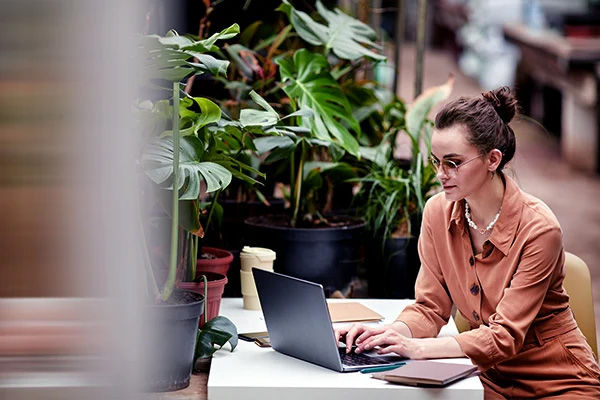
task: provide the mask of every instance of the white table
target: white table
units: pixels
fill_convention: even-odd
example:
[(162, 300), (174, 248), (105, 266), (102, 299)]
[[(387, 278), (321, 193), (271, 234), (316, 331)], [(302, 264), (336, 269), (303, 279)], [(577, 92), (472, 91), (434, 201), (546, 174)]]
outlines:
[[(228, 352), (228, 347), (214, 354), (208, 382), (208, 400), (254, 399), (301, 400), (351, 400), (408, 399), (483, 400), (483, 388), (478, 377), (470, 377), (441, 389), (433, 388), (420, 388), (391, 384), (384, 381), (371, 378), (369, 374), (337, 372), (278, 353), (270, 348), (261, 348), (253, 343), (240, 340), (235, 352)], [(239, 332), (267, 331), (261, 311), (251, 311), (242, 309), (242, 298), (222, 298), (220, 314), (230, 318), (236, 325)], [(411, 300), (351, 299), (329, 301), (359, 301), (387, 318), (381, 323), (391, 323)], [(441, 330), (440, 336), (451, 336), (458, 334), (453, 320)], [(444, 360), (471, 364), (467, 358)]]

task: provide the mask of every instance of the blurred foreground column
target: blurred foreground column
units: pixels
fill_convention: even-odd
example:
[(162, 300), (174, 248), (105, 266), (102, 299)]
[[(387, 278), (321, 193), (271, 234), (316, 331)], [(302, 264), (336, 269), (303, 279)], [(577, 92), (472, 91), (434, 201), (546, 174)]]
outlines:
[(134, 398), (138, 355), (135, 350), (138, 307), (139, 258), (137, 248), (134, 190), (134, 137), (129, 112), (134, 93), (131, 87), (135, 71), (133, 46), (135, 22), (143, 19), (134, 1), (0, 0), (0, 195), (0, 399), (79, 399)]

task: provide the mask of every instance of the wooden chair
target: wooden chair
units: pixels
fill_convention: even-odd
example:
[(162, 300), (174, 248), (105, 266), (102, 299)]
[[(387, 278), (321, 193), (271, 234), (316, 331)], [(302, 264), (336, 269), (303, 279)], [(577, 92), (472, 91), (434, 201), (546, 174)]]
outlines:
[[(569, 295), (569, 303), (579, 327), (593, 351), (597, 360), (598, 358), (598, 353), (596, 333), (594, 306), (592, 295), (592, 289), (590, 273), (586, 264), (582, 259), (571, 253), (565, 251), (565, 278), (563, 284), (566, 291)], [(455, 323), (459, 332), (463, 332), (469, 330), (470, 326), (467, 320), (457, 310), (454, 316)]]

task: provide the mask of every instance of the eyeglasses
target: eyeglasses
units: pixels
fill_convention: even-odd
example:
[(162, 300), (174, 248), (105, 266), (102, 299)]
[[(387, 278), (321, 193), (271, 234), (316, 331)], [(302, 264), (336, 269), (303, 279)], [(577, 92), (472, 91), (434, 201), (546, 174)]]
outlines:
[(456, 164), (454, 161), (445, 159), (441, 160), (441, 161), (436, 158), (432, 156), (429, 157), (429, 160), (435, 169), (437, 174), (441, 168), (444, 173), (445, 174), (452, 177), (456, 176), (459, 168), (483, 156), (484, 155), (480, 155), (459, 164)]

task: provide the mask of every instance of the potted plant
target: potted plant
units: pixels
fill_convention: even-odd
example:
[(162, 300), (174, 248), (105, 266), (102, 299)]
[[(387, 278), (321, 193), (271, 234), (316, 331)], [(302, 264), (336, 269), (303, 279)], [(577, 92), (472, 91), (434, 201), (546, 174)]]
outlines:
[[(446, 84), (428, 89), (415, 99), (405, 112), (394, 116), (389, 113), (390, 108), (384, 108), (377, 119), (380, 123), (381, 130), (386, 133), (380, 143), (375, 147), (363, 149), (363, 161), (368, 174), (356, 180), (362, 184), (355, 199), (361, 213), (366, 220), (372, 242), (369, 248), (371, 267), (368, 272), (369, 278), (369, 295), (373, 297), (414, 298), (414, 285), (419, 268), (419, 260), (417, 252), (417, 242), (424, 203), (438, 185), (435, 169), (426, 161), (431, 149), (430, 143), (432, 124), (426, 117), (435, 105), (449, 96), (453, 83), (452, 77)], [(394, 158), (394, 144), (398, 142), (398, 135), (407, 135), (410, 139), (410, 158), (404, 162)]]
[[(298, 116), (295, 121), (296, 129), (280, 137), (256, 138), (255, 144), (259, 153), (266, 156), (264, 163), (268, 165), (278, 164), (284, 178), (284, 195), (289, 205), (288, 214), (250, 218), (246, 220), (246, 244), (271, 248), (278, 253), (274, 268), (285, 273), (322, 283), (330, 291), (346, 288), (362, 260), (361, 243), (364, 222), (360, 218), (330, 214), (337, 189), (350, 178), (358, 176), (352, 161), (359, 157), (361, 128), (353, 113), (346, 89), (354, 79), (357, 70), (385, 58), (376, 52), (377, 46), (373, 41), (376, 33), (368, 26), (338, 10), (329, 11), (320, 2), (316, 3), (318, 14), (324, 23), (319, 22), (284, 0), (279, 8), (288, 18), (294, 33), (304, 42), (275, 58), (274, 62), (278, 68), (275, 83), (283, 89), (283, 93), (264, 90), (272, 96), (276, 93), (283, 96), (278, 103), (293, 110), (304, 107), (315, 112), (312, 117)], [(281, 32), (290, 32), (290, 28), (284, 28)]]
[[(199, 278), (195, 270), (199, 237), (203, 236), (202, 216), (207, 213), (206, 193), (217, 193), (226, 187), (234, 177), (251, 182), (256, 182), (248, 173), (259, 173), (229, 155), (230, 146), (243, 146), (254, 133), (262, 133), (257, 127), (252, 133), (244, 131), (242, 125), (224, 118), (218, 106), (207, 98), (187, 96), (182, 90), (182, 80), (190, 76), (207, 72), (218, 76), (226, 71), (228, 63), (206, 53), (217, 51), (216, 41), (230, 38), (240, 32), (236, 24), (206, 39), (196, 40), (170, 32), (164, 37), (150, 35), (142, 37), (140, 47), (144, 63), (142, 81), (148, 100), (139, 101), (137, 105), (143, 144), (140, 159), (142, 170), (149, 181), (140, 176), (140, 198), (145, 210), (161, 210), (169, 216), (170, 232), (168, 263), (160, 250), (165, 241), (164, 229), (149, 233), (149, 222), (155, 221), (158, 228), (163, 227), (164, 215), (151, 219), (140, 216), (140, 228), (145, 249), (149, 298), (153, 300), (148, 313), (152, 323), (147, 330), (150, 342), (148, 348), (158, 353), (154, 362), (149, 363), (146, 376), (148, 389), (155, 391), (176, 390), (188, 386), (194, 357), (209, 356), (215, 349), (214, 345), (221, 346), (229, 342), (233, 351), (237, 342), (237, 335), (234, 325), (221, 316), (208, 322), (198, 331), (199, 316), (207, 303), (208, 280), (204, 276), (203, 296), (176, 288), (178, 281)], [(169, 268), (161, 268), (163, 258)]]

